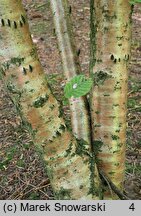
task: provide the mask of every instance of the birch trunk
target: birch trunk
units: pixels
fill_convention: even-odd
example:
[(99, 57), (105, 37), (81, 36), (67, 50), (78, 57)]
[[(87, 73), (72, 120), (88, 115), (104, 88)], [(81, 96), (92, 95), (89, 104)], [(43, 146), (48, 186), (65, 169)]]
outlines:
[(99, 190), (95, 184), (94, 186), (94, 161), (91, 153), (87, 150), (87, 146), (86, 142), (76, 142), (76, 140), (66, 127), (64, 120), (61, 116), (60, 105), (51, 92), (50, 88), (47, 83), (46, 77), (44, 74), (37, 55), (36, 50), (32, 42), (27, 21), (26, 15), (21, 3), (21, 0), (1, 0), (0, 5), (0, 17), (1, 21), (0, 32), (0, 71), (3, 81), (9, 92), (9, 94), (15, 104), (25, 126), (31, 134), (38, 151), (45, 162), (45, 165), (56, 199), (99, 199)]
[(108, 1), (104, 0), (91, 0), (91, 51), (90, 74), (94, 81), (94, 85), (91, 94), (91, 112), (94, 146), (97, 150), (96, 154), (97, 156), (99, 169), (101, 169), (111, 180), (118, 188), (122, 190), (123, 186), (125, 167), (126, 132), (126, 113), (127, 93), (128, 71), (128, 65), (130, 57), (131, 31), (131, 8), (128, 0)]
[[(75, 41), (74, 39), (71, 20), (70, 16), (71, 10), (71, 6), (70, 8), (67, 0), (50, 0), (54, 21), (55, 27), (55, 31), (57, 36), (59, 49), (61, 55), (64, 74), (68, 82), (71, 78), (79, 74), (81, 74), (81, 69), (75, 45)], [(90, 128), (89, 115), (87, 108), (87, 102), (85, 97), (81, 97), (79, 98), (73, 98), (69, 99), (70, 108), (71, 114), (71, 121), (73, 133), (78, 139), (82, 139), (86, 141), (90, 144), (91, 140)], [(91, 148), (90, 145), (87, 147)]]

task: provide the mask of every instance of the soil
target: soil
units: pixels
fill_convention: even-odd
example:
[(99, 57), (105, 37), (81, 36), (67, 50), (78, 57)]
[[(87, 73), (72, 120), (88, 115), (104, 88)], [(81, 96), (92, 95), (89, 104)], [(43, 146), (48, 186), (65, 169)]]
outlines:
[[(53, 196), (50, 184), (42, 162), (34, 149), (34, 147), (28, 132), (21, 125), (21, 121), (13, 105), (3, 87), (2, 81), (0, 81), (0, 171), (0, 199), (33, 199), (53, 199)], [(132, 56), (129, 69), (129, 82), (128, 105), (128, 111), (127, 118), (128, 122), (127, 137), (126, 166), (125, 191), (126, 195), (131, 199), (141, 199), (141, 41), (141, 5), (139, 4), (134, 8), (133, 19)], [(61, 89), (63, 85), (63, 81), (60, 75), (62, 72), (62, 68), (61, 61), (57, 47), (56, 37), (54, 34), (54, 28), (52, 16), (48, 1), (44, 0), (23, 0), (24, 6), (27, 12), (31, 32), (33, 40), (37, 47), (39, 57), (45, 72), (49, 77), (54, 75), (54, 90), (56, 89), (57, 83), (61, 83)], [(88, 73), (89, 67), (89, 0), (69, 0), (72, 7), (72, 16), (75, 38), (78, 50), (80, 50), (80, 55), (79, 55), (83, 73)], [(65, 113), (69, 114), (69, 112), (65, 108)]]

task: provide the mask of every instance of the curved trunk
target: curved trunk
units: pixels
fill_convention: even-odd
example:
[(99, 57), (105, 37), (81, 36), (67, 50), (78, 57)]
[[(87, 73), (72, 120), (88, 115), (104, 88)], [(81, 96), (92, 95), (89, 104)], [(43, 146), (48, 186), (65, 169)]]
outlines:
[(91, 51), (90, 74), (94, 81), (94, 86), (91, 93), (91, 110), (93, 134), (94, 145), (97, 150), (97, 156), (99, 168), (104, 172), (119, 189), (122, 189), (123, 185), (125, 164), (126, 133), (126, 104), (127, 100), (128, 64), (130, 57), (131, 31), (131, 8), (128, 0), (111, 1), (101, 0), (91, 0)]
[[(73, 77), (81, 73), (81, 70), (76, 50), (75, 43), (73, 35), (71, 19), (70, 20), (71, 6), (70, 7), (67, 0), (50, 0), (53, 15), (55, 27), (55, 31), (57, 36), (59, 49), (61, 55), (64, 74), (68, 82), (72, 77)], [(87, 108), (87, 102), (85, 97), (82, 97), (78, 98), (73, 98), (69, 99), (70, 108), (71, 114), (71, 119), (72, 129), (74, 134), (78, 139), (82, 139), (86, 141), (90, 144), (91, 139), (90, 130), (89, 114)]]
[(50, 179), (53, 190), (57, 199), (99, 199), (97, 185), (94, 186), (94, 163), (93, 158), (87, 148), (87, 142), (77, 142), (73, 135), (69, 132), (61, 115), (60, 111), (60, 107), (57, 101), (53, 95), (48, 85), (37, 55), (36, 50), (32, 42), (28, 27), (26, 15), (21, 3), (21, 0), (1, 0), (0, 7), (0, 16), (1, 22), (0, 31), (1, 35), (0, 46), (0, 73), (12, 99), (22, 119), (25, 126), (30, 132), (33, 138), (33, 140), (38, 150), (45, 162), (45, 166), (47, 169), (47, 173)]

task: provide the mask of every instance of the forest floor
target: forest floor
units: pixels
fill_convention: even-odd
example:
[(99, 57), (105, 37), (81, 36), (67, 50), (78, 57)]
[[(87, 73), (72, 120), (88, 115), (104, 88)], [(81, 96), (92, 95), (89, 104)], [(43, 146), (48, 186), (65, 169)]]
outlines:
[[(4, 90), (2, 82), (0, 80), (0, 199), (53, 199), (53, 196), (50, 184), (42, 162), (35, 151), (33, 144), (27, 131), (21, 125), (20, 117), (16, 115), (16, 111), (7, 94)], [(126, 166), (125, 191), (127, 195), (130, 199), (141, 199), (141, 6), (139, 5), (134, 9), (133, 20), (132, 55), (129, 71), (129, 82), (128, 105), (128, 111), (127, 118), (128, 122), (127, 137)], [(57, 47), (56, 38), (54, 34), (54, 27), (52, 19), (52, 16), (48, 1), (44, 0), (23, 0), (28, 15), (30, 28), (33, 40), (36, 45), (41, 62), (45, 72), (53, 85), (55, 92), (58, 84), (60, 92), (63, 88), (62, 69), (61, 61)], [(78, 51), (80, 48), (80, 60), (83, 73), (88, 73), (89, 63), (89, 0), (70, 0), (72, 8), (72, 15), (75, 37)]]

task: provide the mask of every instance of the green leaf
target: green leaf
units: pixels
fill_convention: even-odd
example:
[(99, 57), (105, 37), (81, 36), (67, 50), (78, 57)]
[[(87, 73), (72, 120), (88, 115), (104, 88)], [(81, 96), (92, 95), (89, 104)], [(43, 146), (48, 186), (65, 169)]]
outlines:
[(130, 0), (129, 3), (134, 5), (136, 3), (141, 3), (141, 0)]
[(86, 79), (84, 75), (78, 75), (74, 77), (70, 80), (71, 81), (67, 83), (64, 89), (65, 97), (68, 98), (72, 97), (72, 95), (75, 99), (76, 98), (86, 95), (90, 90), (92, 86), (93, 82), (91, 78)]

